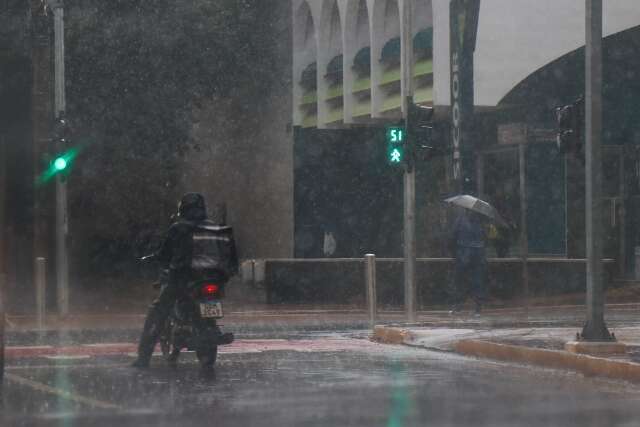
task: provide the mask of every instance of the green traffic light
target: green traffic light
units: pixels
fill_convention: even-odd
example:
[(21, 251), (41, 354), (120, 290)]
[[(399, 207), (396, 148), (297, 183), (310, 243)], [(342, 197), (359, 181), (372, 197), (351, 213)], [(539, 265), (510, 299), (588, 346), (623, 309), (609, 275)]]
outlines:
[(75, 160), (79, 153), (78, 148), (72, 148), (62, 153), (58, 153), (56, 157), (49, 161), (47, 169), (41, 173), (37, 180), (38, 185), (44, 185), (56, 176), (60, 176), (64, 179), (70, 172), (74, 165)]
[(56, 158), (53, 164), (55, 170), (58, 172), (65, 170), (67, 168), (68, 164), (67, 160), (63, 157), (60, 157)]

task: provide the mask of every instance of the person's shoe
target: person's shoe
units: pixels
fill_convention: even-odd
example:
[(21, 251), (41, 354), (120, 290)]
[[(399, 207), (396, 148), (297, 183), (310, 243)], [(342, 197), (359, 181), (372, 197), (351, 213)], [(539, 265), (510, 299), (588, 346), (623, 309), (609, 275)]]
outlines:
[(137, 358), (131, 365), (131, 367), (135, 368), (144, 369), (149, 368), (149, 361), (141, 360), (143, 359)]
[(480, 317), (481, 315), (482, 308), (480, 304), (476, 304), (473, 316), (476, 317)]
[(173, 369), (177, 369), (178, 363), (179, 352), (172, 352), (167, 359), (167, 363), (169, 367)]
[(226, 345), (230, 344), (234, 341), (234, 337), (233, 333), (224, 333), (220, 335), (219, 340), (219, 344), (222, 345)]

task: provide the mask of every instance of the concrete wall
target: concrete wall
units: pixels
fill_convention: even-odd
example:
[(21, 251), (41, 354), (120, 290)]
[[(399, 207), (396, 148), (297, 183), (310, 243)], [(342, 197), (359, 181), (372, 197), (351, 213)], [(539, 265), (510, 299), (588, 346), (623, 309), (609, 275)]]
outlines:
[[(302, 262), (267, 261), (265, 268), (265, 285), (268, 302), (275, 304), (288, 303), (337, 304), (365, 305), (364, 261), (337, 259), (332, 262), (309, 260)], [(546, 260), (542, 262), (529, 261), (529, 297), (544, 299), (567, 294), (584, 295), (585, 263), (580, 261), (569, 263)], [(453, 263), (446, 259), (432, 260), (417, 259), (417, 295), (418, 307), (446, 306), (449, 302)], [(512, 307), (522, 303), (521, 299), (525, 295), (522, 281), (521, 262), (516, 259), (489, 259), (487, 289), (490, 302)], [(376, 270), (377, 297), (378, 307), (400, 307), (404, 304), (403, 285), (403, 262), (399, 260), (378, 260)], [(612, 276), (615, 266), (607, 262), (605, 269), (605, 287), (613, 286)]]

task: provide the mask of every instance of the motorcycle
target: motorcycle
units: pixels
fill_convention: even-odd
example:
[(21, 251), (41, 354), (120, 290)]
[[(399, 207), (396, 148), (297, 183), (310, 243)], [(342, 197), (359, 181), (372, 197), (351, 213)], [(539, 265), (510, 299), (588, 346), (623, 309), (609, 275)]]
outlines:
[[(181, 350), (195, 351), (202, 368), (211, 368), (215, 364), (219, 346), (231, 344), (234, 339), (233, 333), (222, 333), (219, 323), (223, 316), (223, 301), (225, 294), (225, 288), (231, 276), (236, 273), (238, 264), (232, 227), (211, 224), (201, 224), (195, 228), (192, 238), (192, 275), (190, 281), (180, 290), (175, 302), (159, 334), (159, 339), (161, 350), (169, 365), (176, 367)], [(165, 286), (168, 282), (169, 271), (163, 270), (156, 287)], [(154, 254), (143, 259), (156, 259)]]
[(217, 360), (218, 346), (231, 344), (234, 339), (233, 333), (223, 333), (218, 323), (223, 317), (223, 307), (222, 302), (228, 277), (223, 272), (216, 272), (203, 279), (190, 282), (178, 297), (160, 333), (159, 340), (162, 353), (170, 366), (176, 367), (181, 350), (194, 351), (202, 368), (212, 368)]

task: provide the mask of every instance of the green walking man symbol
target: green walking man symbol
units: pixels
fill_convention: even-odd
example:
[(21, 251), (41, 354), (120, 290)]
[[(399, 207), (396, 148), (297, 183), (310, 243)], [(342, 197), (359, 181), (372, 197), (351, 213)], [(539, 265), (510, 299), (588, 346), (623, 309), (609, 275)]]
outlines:
[(396, 148), (392, 150), (391, 155), (391, 162), (395, 163), (399, 163), (401, 160), (401, 152), (399, 151), (400, 150)]

